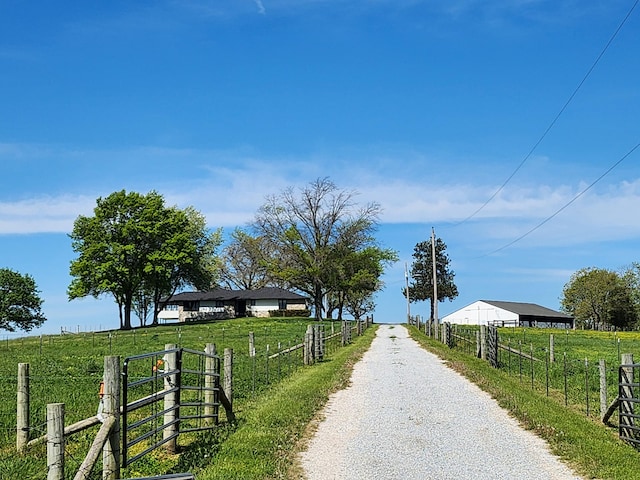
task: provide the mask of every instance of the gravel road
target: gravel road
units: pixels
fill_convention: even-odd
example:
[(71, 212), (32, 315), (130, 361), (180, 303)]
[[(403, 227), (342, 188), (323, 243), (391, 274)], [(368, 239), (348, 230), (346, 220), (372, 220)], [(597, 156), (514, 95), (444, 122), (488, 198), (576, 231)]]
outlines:
[(581, 479), (550, 453), (544, 441), (522, 427), (485, 392), (449, 368), (437, 357), (421, 348), (401, 325), (381, 325), (369, 350), (355, 366), (349, 387), (331, 396), (317, 431), (300, 459), (308, 480), (391, 479), (489, 479), (564, 480)]

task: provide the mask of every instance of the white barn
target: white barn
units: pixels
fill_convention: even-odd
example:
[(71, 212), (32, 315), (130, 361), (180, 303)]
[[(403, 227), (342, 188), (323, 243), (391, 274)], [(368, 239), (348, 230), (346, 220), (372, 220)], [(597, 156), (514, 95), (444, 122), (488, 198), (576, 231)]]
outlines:
[(462, 325), (489, 325), (509, 327), (526, 327), (559, 328), (570, 329), (574, 328), (574, 318), (565, 314), (536, 304), (528, 303), (500, 301), (480, 300), (441, 318), (441, 322)]

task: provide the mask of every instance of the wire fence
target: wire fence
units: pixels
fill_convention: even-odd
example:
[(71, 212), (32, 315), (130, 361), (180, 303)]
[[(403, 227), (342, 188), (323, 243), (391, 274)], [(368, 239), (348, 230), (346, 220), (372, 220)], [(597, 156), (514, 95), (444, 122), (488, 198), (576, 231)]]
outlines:
[[(220, 351), (226, 347), (233, 349), (234, 400), (240, 402), (258, 395), (305, 366), (304, 342), (309, 319), (297, 322), (291, 321), (281, 324), (252, 325), (252, 331), (232, 323), (210, 329), (206, 326), (127, 332), (88, 332), (72, 335), (27, 338), (0, 343), (0, 357), (4, 357), (4, 375), (0, 376), (0, 450), (0, 478), (4, 478), (2, 471), (10, 471), (13, 476), (5, 478), (43, 478), (42, 463), (35, 469), (27, 457), (43, 457), (47, 453), (44, 444), (29, 449), (29, 455), (22, 459), (10, 453), (15, 451), (17, 414), (15, 398), (18, 387), (17, 363), (26, 360), (29, 364), (30, 407), (29, 412), (29, 439), (45, 436), (47, 427), (47, 403), (65, 403), (65, 424), (71, 424), (94, 416), (98, 413), (100, 384), (103, 376), (103, 357), (109, 355), (125, 356), (161, 349), (168, 343), (199, 349), (214, 340)], [(322, 329), (322, 359), (329, 359), (351, 338), (364, 331), (372, 323), (372, 318), (362, 322), (350, 321), (345, 322), (327, 321), (315, 325)], [(73, 436), (73, 441), (66, 446), (66, 460), (69, 472), (77, 471), (99, 427), (93, 427)]]
[[(628, 335), (623, 342), (618, 335), (586, 333), (571, 331), (546, 331), (542, 329), (506, 328), (498, 328), (497, 368), (518, 379), (522, 386), (544, 394), (589, 417), (602, 418), (618, 396), (618, 374), (621, 361), (621, 349), (638, 348), (639, 340)], [(471, 326), (449, 325), (451, 333), (447, 343), (450, 347), (470, 355), (481, 357), (480, 327)], [(421, 331), (434, 337), (437, 329), (428, 322), (422, 324)], [(446, 341), (445, 325), (439, 325), (440, 340)], [(617, 414), (611, 420), (615, 423)]]

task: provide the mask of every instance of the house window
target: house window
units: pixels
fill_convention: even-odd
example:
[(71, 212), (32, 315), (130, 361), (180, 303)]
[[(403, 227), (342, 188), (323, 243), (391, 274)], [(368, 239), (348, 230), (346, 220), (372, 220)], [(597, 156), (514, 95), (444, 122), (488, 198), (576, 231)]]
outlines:
[(224, 301), (220, 300), (216, 300), (215, 305), (217, 307), (224, 307)]
[(254, 299), (250, 300), (250, 306), (256, 306), (256, 301), (257, 300)]
[(185, 301), (184, 304), (184, 311), (198, 311), (199, 309), (199, 301)]
[(284, 299), (279, 299), (278, 302), (278, 308), (281, 310), (286, 310), (287, 308), (287, 301)]
[(176, 304), (168, 304), (165, 306), (165, 310), (170, 311), (177, 311), (179, 310), (179, 306)]

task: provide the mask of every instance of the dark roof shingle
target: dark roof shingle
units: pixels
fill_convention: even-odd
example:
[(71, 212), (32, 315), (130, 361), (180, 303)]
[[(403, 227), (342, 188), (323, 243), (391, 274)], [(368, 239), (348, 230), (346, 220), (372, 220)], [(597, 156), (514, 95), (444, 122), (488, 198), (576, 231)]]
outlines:
[(481, 301), (502, 309), (521, 315), (544, 317), (552, 317), (556, 318), (569, 319), (574, 318), (569, 315), (535, 304), (531, 303), (513, 302), (503, 301), (481, 300)]
[(166, 300), (171, 303), (175, 302), (194, 301), (219, 301), (242, 300), (260, 300), (267, 299), (290, 300), (305, 300), (306, 297), (284, 289), (276, 287), (266, 287), (254, 290), (234, 290), (219, 288), (204, 292), (198, 291), (184, 292), (176, 294)]

